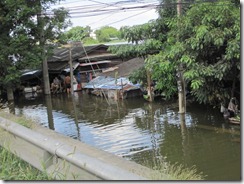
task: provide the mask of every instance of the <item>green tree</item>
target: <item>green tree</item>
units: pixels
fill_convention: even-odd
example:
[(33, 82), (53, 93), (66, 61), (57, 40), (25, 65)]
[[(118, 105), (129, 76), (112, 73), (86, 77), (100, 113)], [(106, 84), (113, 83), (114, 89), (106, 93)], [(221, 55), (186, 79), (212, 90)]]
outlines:
[(82, 42), (83, 42), (84, 45), (88, 45), (97, 44), (99, 43), (98, 40), (95, 39), (91, 37), (85, 37)]
[(112, 41), (110, 40), (114, 39), (118, 39), (120, 37), (120, 33), (119, 32), (116, 28), (108, 26), (105, 26), (95, 31), (96, 36), (98, 40), (100, 43)]
[(184, 79), (188, 82), (190, 90), (192, 94), (198, 102), (206, 104), (217, 105), (221, 102), (225, 101), (236, 94), (235, 91), (240, 91), (240, 19), (240, 5), (227, 1), (220, 0), (213, 2), (197, 2), (191, 6), (189, 10), (178, 21), (177, 18), (173, 19), (169, 22), (170, 30), (168, 34), (167, 46), (161, 60), (175, 63), (176, 67), (182, 64), (184, 67)]
[(29, 67), (33, 68), (39, 66), (39, 68), (42, 61), (42, 56), (43, 44), (52, 43), (53, 40), (56, 39), (63, 29), (69, 25), (69, 22), (64, 21), (68, 14), (63, 8), (51, 11), (50, 15), (45, 14), (44, 12), (49, 9), (51, 4), (53, 4), (58, 0), (50, 0), (32, 1), (20, 0), (16, 1), (12, 0), (7, 0), (5, 1), (0, 1), (0, 25), (1, 29), (0, 36), (0, 89), (7, 89), (10, 100), (14, 97), (12, 95), (12, 90), (16, 88), (19, 83), (20, 71)]
[(90, 38), (91, 28), (89, 26), (83, 27), (79, 26), (77, 26), (70, 29), (70, 30), (65, 32), (61, 35), (60, 36), (59, 41), (62, 43), (67, 43), (69, 41), (82, 41), (86, 38)]
[[(127, 49), (121, 48), (124, 47), (110, 49), (124, 57), (128, 57), (138, 56), (138, 45), (141, 45), (140, 53), (146, 52), (142, 55), (146, 60), (146, 68), (151, 71), (152, 79), (156, 81), (156, 88), (163, 90), (168, 98), (175, 95), (177, 91), (176, 78), (178, 67), (182, 64), (184, 71), (184, 77), (192, 94), (196, 101), (206, 104), (216, 105), (234, 95), (240, 90), (240, 4), (233, 0), (225, 1), (220, 0), (211, 2), (193, 1), (188, 1), (183, 7), (183, 12), (180, 18), (176, 15), (176, 1), (163, 1), (160, 10), (158, 8), (159, 18), (144, 25), (122, 28), (122, 35), (130, 41), (137, 45), (130, 45)], [(148, 39), (155, 43), (155, 53), (148, 53), (146, 46)]]

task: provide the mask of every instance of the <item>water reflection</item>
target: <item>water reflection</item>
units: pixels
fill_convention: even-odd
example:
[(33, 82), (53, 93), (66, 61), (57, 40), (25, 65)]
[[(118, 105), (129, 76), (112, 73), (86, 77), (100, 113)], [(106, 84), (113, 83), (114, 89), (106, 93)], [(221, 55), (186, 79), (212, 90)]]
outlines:
[(218, 112), (203, 106), (193, 105), (187, 107), (188, 111), (186, 114), (178, 114), (178, 102), (157, 101), (153, 103), (149, 103), (141, 99), (133, 99), (121, 101), (116, 101), (109, 99), (109, 101), (99, 97), (92, 96), (79, 92), (69, 96), (62, 94), (44, 98), (40, 97), (35, 100), (23, 100), (16, 104), (15, 110), (17, 114), (23, 114), (36, 120), (43, 125), (58, 132), (96, 147), (134, 161), (138, 163), (152, 167), (157, 163), (163, 160), (172, 163), (180, 163), (189, 167), (196, 165), (197, 169), (207, 175), (209, 180), (238, 180), (240, 177), (240, 144), (231, 140), (240, 138), (240, 129), (231, 127)]
[(47, 109), (48, 123), (50, 129), (55, 130), (54, 126), (53, 115), (52, 110), (53, 112), (51, 97), (51, 95), (45, 95), (45, 101)]

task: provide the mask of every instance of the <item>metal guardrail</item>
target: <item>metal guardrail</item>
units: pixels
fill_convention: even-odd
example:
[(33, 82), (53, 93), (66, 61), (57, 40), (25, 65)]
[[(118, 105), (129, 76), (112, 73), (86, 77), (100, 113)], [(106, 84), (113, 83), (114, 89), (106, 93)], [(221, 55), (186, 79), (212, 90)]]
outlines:
[(44, 135), (1, 117), (0, 118), (0, 145), (11, 151), (13, 153), (33, 166), (42, 171), (44, 171), (51, 175), (54, 179), (71, 180), (150, 180), (147, 178), (145, 178), (135, 173), (129, 171), (123, 168), (120, 168), (119, 165), (109, 164), (103, 160), (92, 156), (87, 155), (78, 150), (75, 146), (73, 147), (61, 141), (56, 139), (52, 136)]

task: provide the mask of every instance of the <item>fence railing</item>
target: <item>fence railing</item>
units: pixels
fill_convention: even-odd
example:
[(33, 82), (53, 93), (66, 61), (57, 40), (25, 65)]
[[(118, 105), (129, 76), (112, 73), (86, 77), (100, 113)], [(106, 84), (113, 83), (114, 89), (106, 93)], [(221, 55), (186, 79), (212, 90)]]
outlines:
[[(25, 127), (4, 118), (0, 117), (0, 145), (10, 151), (36, 168), (49, 174), (55, 179), (76, 180), (150, 180), (148, 173), (152, 171), (151, 170), (139, 165), (126, 160), (124, 160), (123, 164), (128, 164), (133, 166), (131, 170), (127, 169), (119, 162), (113, 163), (113, 159), (110, 160), (110, 155), (105, 156), (101, 156), (102, 159), (99, 158), (99, 153), (90, 155), (81, 151), (83, 143), (81, 143), (77, 148), (77, 143), (73, 145), (61, 140), (57, 137), (44, 134)], [(51, 134), (58, 134), (54, 132)], [(67, 137), (67, 139), (73, 139), (68, 137)], [(105, 152), (101, 151), (105, 154)]]

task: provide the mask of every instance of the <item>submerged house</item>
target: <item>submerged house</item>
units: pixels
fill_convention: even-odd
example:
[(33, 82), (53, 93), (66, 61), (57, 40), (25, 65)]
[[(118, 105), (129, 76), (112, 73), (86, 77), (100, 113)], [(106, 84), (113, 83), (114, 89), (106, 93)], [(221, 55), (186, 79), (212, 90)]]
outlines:
[[(108, 49), (109, 46), (101, 44), (96, 45), (88, 46), (81, 45), (74, 47), (70, 48), (58, 48), (54, 49), (53, 54), (47, 58), (48, 69), (50, 82), (51, 83), (55, 77), (60, 76), (61, 79), (63, 79), (65, 75), (70, 73), (70, 57), (72, 61), (72, 67), (74, 76), (80, 76), (80, 81), (83, 86), (88, 82), (94, 78), (99, 73), (108, 68), (116, 65), (122, 62), (122, 59), (116, 55), (109, 52)], [(23, 71), (21, 78), (21, 81), (24, 87), (29, 87), (42, 86), (42, 70), (33, 70), (29, 71)]]
[(109, 98), (119, 99), (123, 99), (133, 97), (142, 95), (141, 89), (139, 84), (132, 84), (127, 78), (123, 77), (117, 78), (117, 79), (112, 77), (98, 76), (85, 85), (84, 88), (86, 89), (91, 93), (97, 96), (101, 96), (101, 97), (105, 96)]
[(105, 96), (109, 98), (119, 99), (132, 98), (130, 97), (142, 96), (142, 92), (141, 88), (139, 84), (134, 84), (130, 82), (128, 78), (130, 74), (136, 70), (141, 68), (144, 64), (144, 60), (140, 58), (135, 58), (130, 60), (109, 68), (105, 70), (101, 73), (96, 78), (92, 80), (83, 87), (84, 88), (90, 93), (91, 93), (98, 96)]
[(84, 85), (95, 77), (97, 73), (101, 73), (103, 70), (116, 65), (122, 62), (121, 58), (114, 54), (111, 54), (108, 50), (108, 46), (101, 44), (97, 45), (87, 46), (80, 46), (71, 48), (71, 53), (69, 48), (57, 48), (52, 56), (48, 58), (47, 63), (48, 61), (48, 68), (51, 81), (53, 77), (58, 75), (65, 74), (70, 72), (70, 58), (72, 59), (72, 63), (74, 75), (80, 74), (80, 80), (83, 88)]

